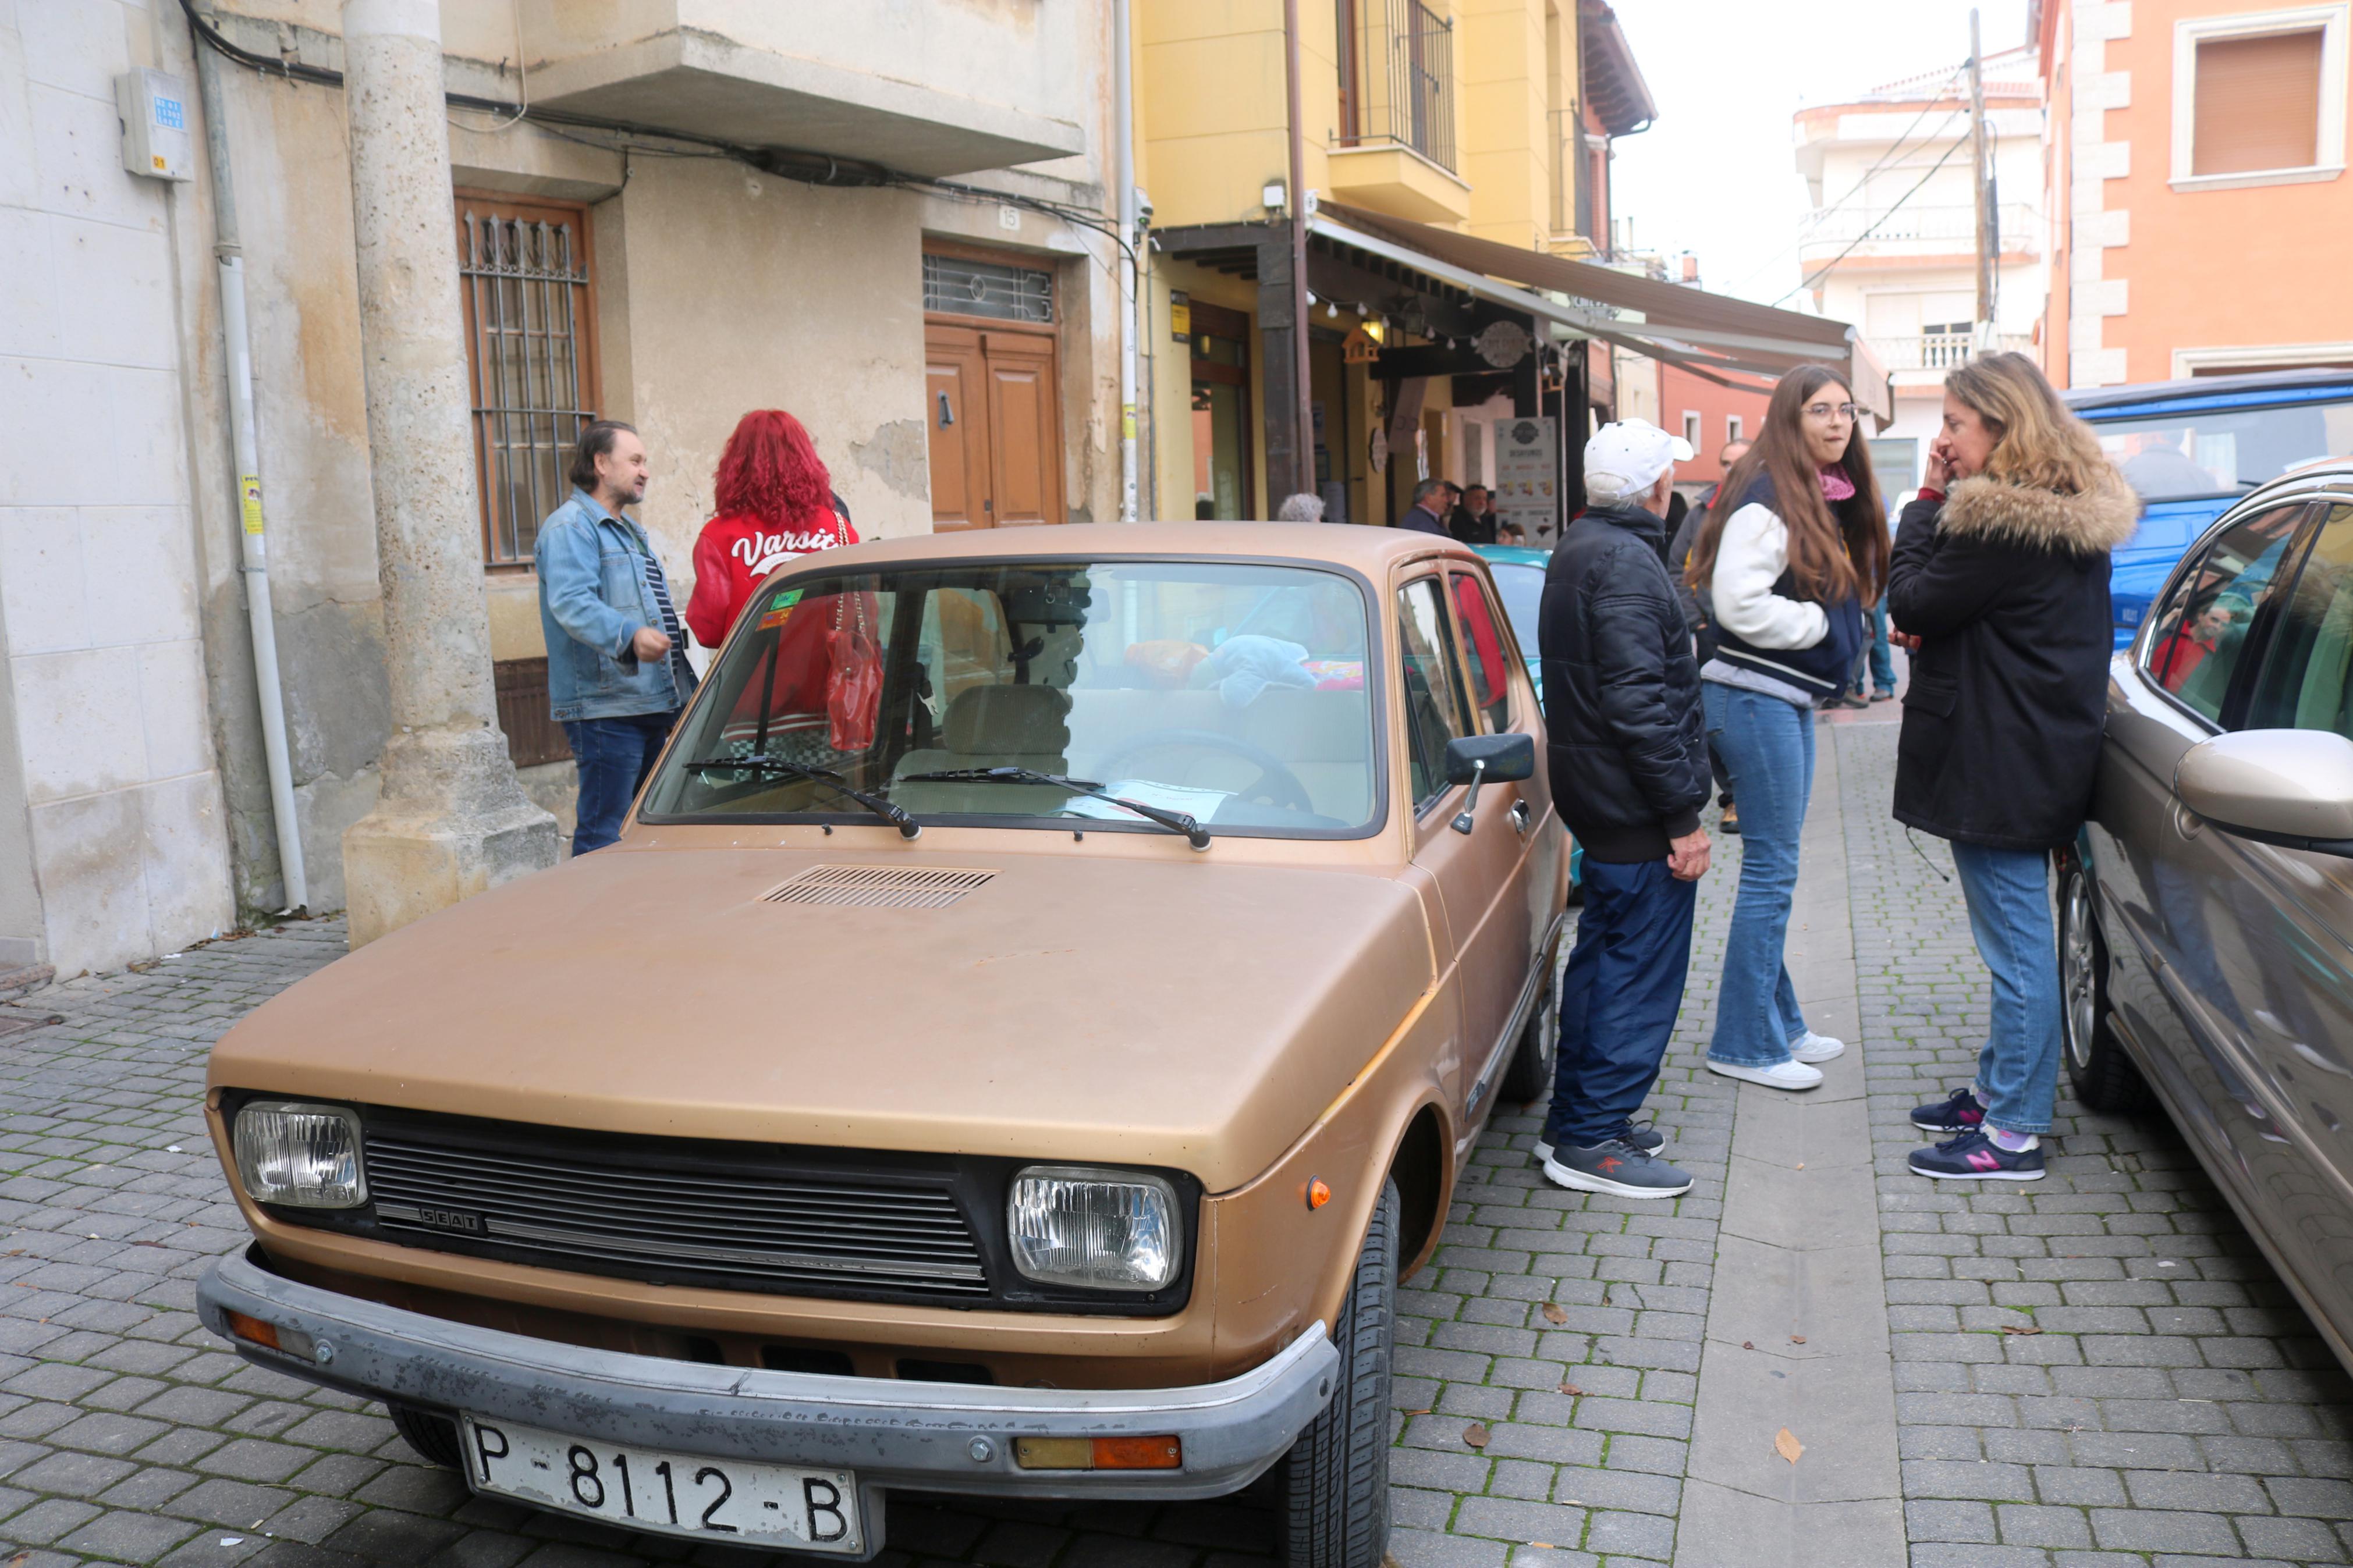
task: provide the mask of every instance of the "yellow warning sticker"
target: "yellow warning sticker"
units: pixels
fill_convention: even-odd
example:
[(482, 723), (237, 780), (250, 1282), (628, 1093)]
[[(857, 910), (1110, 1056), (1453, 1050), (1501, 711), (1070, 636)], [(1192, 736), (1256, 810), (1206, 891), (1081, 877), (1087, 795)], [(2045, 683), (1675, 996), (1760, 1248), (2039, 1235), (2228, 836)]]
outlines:
[(249, 535), (261, 535), (264, 530), (261, 488), (258, 475), (247, 474), (240, 478), (241, 515), (244, 531)]

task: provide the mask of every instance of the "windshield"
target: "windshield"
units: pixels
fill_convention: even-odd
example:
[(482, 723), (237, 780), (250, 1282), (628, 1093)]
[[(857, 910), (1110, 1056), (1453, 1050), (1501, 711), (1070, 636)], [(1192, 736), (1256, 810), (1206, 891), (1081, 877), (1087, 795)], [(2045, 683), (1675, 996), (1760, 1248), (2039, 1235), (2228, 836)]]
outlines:
[(1539, 647), (1537, 630), (1541, 598), (1546, 576), (1545, 569), (1531, 564), (1490, 562), (1491, 574), (1523, 655), (1535, 653)]
[(2144, 500), (2243, 492), (2277, 478), (2290, 468), (2317, 458), (2353, 453), (2353, 400), (2293, 405), (2189, 412), (2093, 424), (2101, 445)]
[[(1354, 578), (1310, 568), (1191, 562), (974, 564), (816, 577), (764, 591), (723, 648), (645, 799), (646, 820), (874, 820), (839, 784), (883, 798), (923, 824), (960, 818), (1168, 831), (1100, 795), (1033, 777), (1044, 773), (1193, 818), (1214, 831), (1304, 837), (1357, 832), (1373, 824), (1380, 794), (1365, 595)], [(806, 773), (814, 767), (839, 775), (839, 785)]]

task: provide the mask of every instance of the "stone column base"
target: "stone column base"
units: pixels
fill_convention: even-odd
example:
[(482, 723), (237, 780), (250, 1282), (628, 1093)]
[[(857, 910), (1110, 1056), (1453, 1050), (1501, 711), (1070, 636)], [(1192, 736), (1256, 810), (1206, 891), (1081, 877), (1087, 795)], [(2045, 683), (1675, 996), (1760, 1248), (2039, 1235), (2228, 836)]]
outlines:
[(356, 949), (400, 927), (513, 879), (554, 866), (560, 850), (556, 820), (522, 793), (501, 735), (494, 730), (396, 735), (383, 755), (384, 794), (376, 809), (345, 831), (343, 841), (350, 946)]

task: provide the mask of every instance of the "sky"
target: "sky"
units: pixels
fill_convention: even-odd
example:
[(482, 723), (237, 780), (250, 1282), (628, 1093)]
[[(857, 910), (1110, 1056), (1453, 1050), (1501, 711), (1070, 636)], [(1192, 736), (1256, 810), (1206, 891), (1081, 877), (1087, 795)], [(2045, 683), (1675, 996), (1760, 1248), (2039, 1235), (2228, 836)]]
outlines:
[[(1699, 257), (1703, 287), (1769, 303), (1800, 281), (1796, 248), (1799, 222), (1809, 207), (1804, 183), (1795, 169), (1792, 115), (1807, 104), (1841, 101), (1889, 80), (1960, 64), (1968, 55), (1969, 0), (1894, 0), (1890, 3), (1831, 5), (1820, 0), (1617, 0), (1613, 7), (1658, 105), (1658, 121), (1647, 131), (1615, 142), (1613, 207), (1620, 220), (1631, 218), (1633, 247), (1666, 255), (1689, 249)], [(2026, 43), (2027, 0), (1976, 0), (1988, 55)]]

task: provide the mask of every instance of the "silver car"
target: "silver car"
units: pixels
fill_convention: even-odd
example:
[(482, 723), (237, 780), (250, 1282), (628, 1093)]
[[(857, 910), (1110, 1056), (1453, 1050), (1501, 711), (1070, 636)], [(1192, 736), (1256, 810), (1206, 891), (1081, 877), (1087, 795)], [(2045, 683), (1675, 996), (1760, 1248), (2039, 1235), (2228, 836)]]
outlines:
[(2340, 1359), (2353, 1366), (2353, 461), (2332, 461), (2262, 487), (2221, 517), (2177, 567), (2129, 649), (2116, 658), (2093, 818), (2076, 848), (2059, 857), (2059, 933), (2066, 1065), (2076, 1097), (2094, 1110), (2123, 1110), (2160, 1100)]

